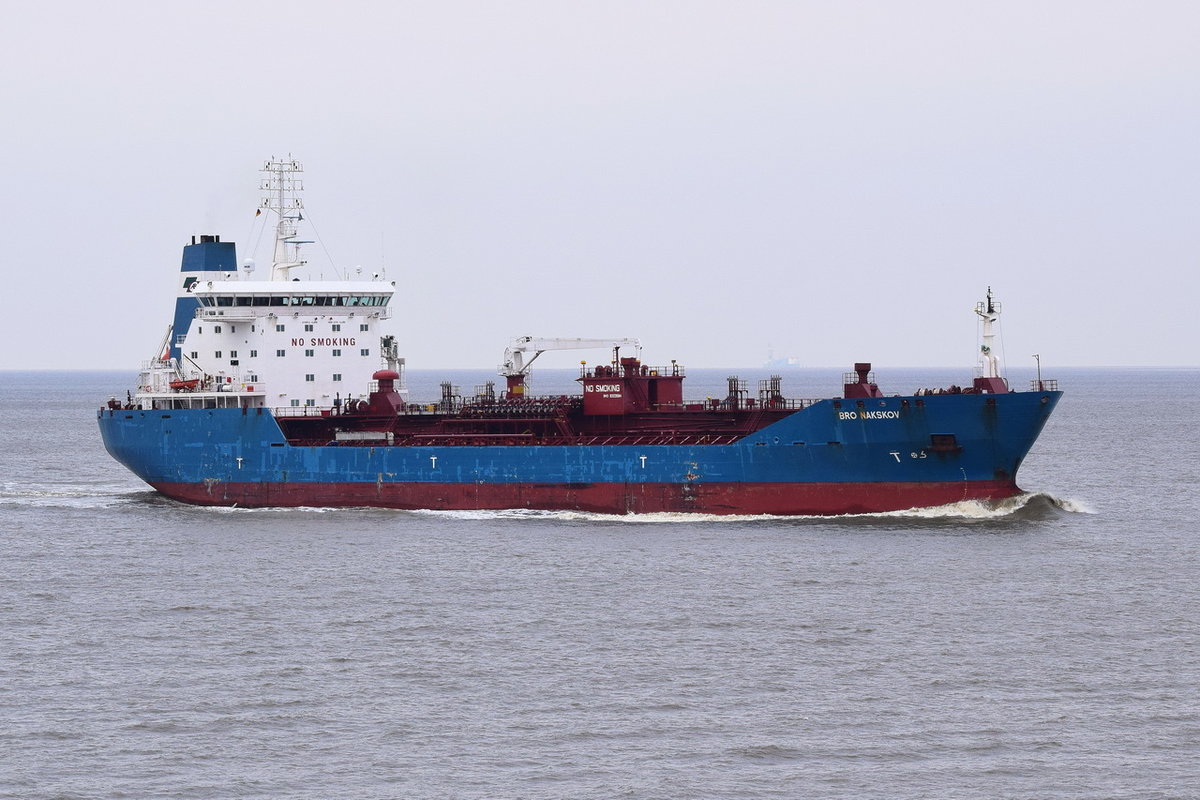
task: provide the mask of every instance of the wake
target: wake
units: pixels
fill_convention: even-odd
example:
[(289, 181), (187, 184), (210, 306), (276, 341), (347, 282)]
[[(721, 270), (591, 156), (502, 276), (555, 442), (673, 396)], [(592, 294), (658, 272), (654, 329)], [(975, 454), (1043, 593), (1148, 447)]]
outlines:
[(781, 523), (791, 521), (916, 520), (967, 521), (1006, 520), (1042, 520), (1060, 518), (1066, 515), (1098, 513), (1086, 501), (1037, 492), (1027, 493), (997, 501), (968, 500), (945, 505), (884, 512), (838, 515), (733, 515), (679, 512), (659, 512), (640, 514), (616, 514), (563, 510), (512, 509), (494, 510), (407, 510), (370, 507), (329, 507), (315, 506), (242, 508), (235, 506), (196, 506), (178, 503), (147, 488), (131, 488), (126, 485), (64, 486), (28, 485), (6, 482), (0, 486), (0, 506), (18, 506), (48, 508), (98, 509), (124, 505), (185, 507), (212, 514), (260, 514), (285, 512), (305, 515), (370, 512), (379, 514), (422, 518), (470, 521), (540, 521), (566, 523), (598, 523), (636, 525)]
[(862, 519), (971, 520), (1025, 519), (1032, 520), (1050, 519), (1069, 514), (1097, 514), (1085, 501), (1058, 497), (1045, 493), (1025, 493), (998, 501), (963, 501), (952, 504), (884, 512), (838, 515), (732, 515), (673, 512), (617, 515), (574, 511), (558, 511), (523, 509), (499, 510), (430, 510), (404, 512), (409, 514), (463, 520), (546, 520), (568, 522), (600, 522), (634, 524), (679, 524), (712, 523), (719, 524), (756, 522), (775, 523), (792, 520), (831, 521)]

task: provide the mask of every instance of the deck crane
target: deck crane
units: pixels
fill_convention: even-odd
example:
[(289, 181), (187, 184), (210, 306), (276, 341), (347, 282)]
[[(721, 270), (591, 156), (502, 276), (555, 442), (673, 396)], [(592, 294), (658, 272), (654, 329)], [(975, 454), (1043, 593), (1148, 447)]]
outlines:
[[(544, 352), (551, 350), (562, 350), (611, 348), (613, 352), (613, 364), (617, 365), (619, 348), (632, 346), (640, 357), (640, 340), (636, 338), (547, 338), (528, 336), (514, 338), (505, 352), (504, 362), (499, 368), (499, 374), (507, 379), (505, 398), (516, 398), (524, 396), (526, 387), (525, 381), (533, 362)], [(526, 360), (524, 355), (531, 352), (534, 354)]]

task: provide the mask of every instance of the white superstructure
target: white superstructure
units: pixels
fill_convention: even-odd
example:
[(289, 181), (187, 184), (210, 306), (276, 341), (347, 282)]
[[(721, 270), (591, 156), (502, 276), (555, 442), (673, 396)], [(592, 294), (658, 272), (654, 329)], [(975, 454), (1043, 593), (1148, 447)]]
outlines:
[[(253, 262), (247, 259), (244, 277), (235, 269), (216, 272), (210, 270), (181, 272), (181, 295), (189, 308), (196, 307), (184, 330), (172, 331), (157, 357), (144, 365), (135, 405), (144, 408), (234, 407), (267, 407), (287, 413), (320, 413), (367, 395), (372, 372), (383, 367), (400, 373), (397, 389), (403, 391), (404, 361), (399, 358), (395, 340), (381, 325), (390, 318), (395, 284), (377, 273), (361, 280), (307, 280), (291, 276), (303, 264), (296, 224), (303, 220), (299, 161), (269, 160), (265, 165), (261, 209), (278, 215), (272, 266), (267, 280), (252, 279)], [(170, 357), (175, 347), (179, 357)]]

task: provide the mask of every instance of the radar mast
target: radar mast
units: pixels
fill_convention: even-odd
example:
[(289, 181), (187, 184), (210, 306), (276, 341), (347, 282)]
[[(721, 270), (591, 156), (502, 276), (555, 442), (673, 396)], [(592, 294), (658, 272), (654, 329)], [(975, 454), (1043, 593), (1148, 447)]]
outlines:
[(301, 175), (303, 169), (301, 163), (289, 156), (285, 159), (269, 159), (261, 171), (264, 175), (259, 185), (264, 194), (259, 208), (275, 212), (278, 218), (272, 263), (271, 280), (289, 281), (290, 270), (306, 263), (300, 256), (300, 246), (311, 242), (298, 239), (296, 223), (303, 220), (303, 201), (299, 194), (304, 190)]

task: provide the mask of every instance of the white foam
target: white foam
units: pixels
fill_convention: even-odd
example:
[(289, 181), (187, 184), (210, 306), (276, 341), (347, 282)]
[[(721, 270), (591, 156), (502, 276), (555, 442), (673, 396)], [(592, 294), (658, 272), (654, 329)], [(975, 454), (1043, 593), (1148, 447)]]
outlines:
[(1026, 493), (998, 501), (968, 500), (938, 506), (914, 508), (894, 511), (839, 515), (729, 515), (679, 512), (659, 512), (623, 515), (574, 511), (559, 511), (524, 509), (494, 510), (421, 510), (408, 513), (467, 520), (536, 519), (567, 521), (615, 522), (645, 524), (779, 522), (785, 520), (831, 520), (868, 518), (949, 519), (984, 520), (1006, 518), (1017, 514), (1033, 504), (1044, 503), (1070, 513), (1097, 514), (1085, 501), (1058, 498), (1042, 493)]
[(858, 515), (876, 517), (900, 517), (922, 519), (939, 519), (950, 518), (973, 519), (994, 519), (1010, 516), (1024, 508), (1039, 494), (1024, 494), (998, 501), (966, 500), (939, 506), (923, 507), (874, 514)]
[(996, 501), (976, 500), (967, 500), (939, 506), (918, 508), (874, 514), (858, 515), (870, 517), (903, 517), (921, 519), (932, 519), (955, 518), (979, 520), (1004, 518), (1015, 515), (1032, 505), (1047, 504), (1071, 513), (1097, 513), (1082, 501), (1056, 498), (1046, 493), (1024, 493), (1013, 497)]
[(772, 515), (725, 515), (679, 512), (655, 512), (639, 514), (614, 514), (565, 510), (505, 509), (501, 510), (417, 510), (409, 513), (465, 520), (530, 519), (540, 519), (556, 521), (578, 521), (643, 524), (717, 522), (776, 521), (786, 518)]
[(230, 506), (189, 504), (173, 500), (191, 508), (200, 509), (210, 513), (237, 514), (291, 513), (322, 514), (368, 510), (370, 508), (361, 506), (345, 507), (301, 506), (279, 506), (245, 507), (234, 504)]
[(1092, 514), (1099, 514), (1097, 510), (1084, 500), (1068, 498), (1055, 498), (1048, 495), (1045, 495), (1050, 501), (1063, 510), (1073, 513)]
[(0, 489), (0, 505), (38, 507), (104, 508), (128, 501), (146, 493), (146, 489), (133, 488), (123, 485), (68, 486), (20, 485), (8, 481)]

